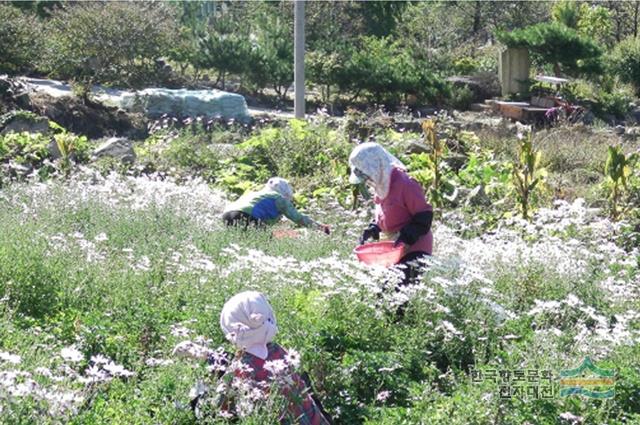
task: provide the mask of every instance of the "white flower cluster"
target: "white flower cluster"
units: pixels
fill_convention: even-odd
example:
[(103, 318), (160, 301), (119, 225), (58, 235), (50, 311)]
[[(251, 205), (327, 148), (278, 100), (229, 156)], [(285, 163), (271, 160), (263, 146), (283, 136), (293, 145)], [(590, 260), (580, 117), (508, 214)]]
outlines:
[(53, 368), (38, 366), (33, 372), (11, 369), (3, 369), (9, 365), (16, 366), (21, 364), (21, 357), (7, 352), (0, 352), (0, 359), (7, 363), (0, 365), (0, 399), (18, 400), (22, 398), (28, 397), (45, 402), (52, 416), (61, 417), (77, 413), (78, 407), (89, 397), (91, 392), (95, 390), (95, 385), (117, 378), (129, 378), (135, 374), (105, 356), (98, 354), (90, 357), (89, 364), (85, 369), (81, 365), (85, 359), (84, 355), (74, 346), (61, 348), (57, 357), (62, 363), (56, 361), (54, 356)]

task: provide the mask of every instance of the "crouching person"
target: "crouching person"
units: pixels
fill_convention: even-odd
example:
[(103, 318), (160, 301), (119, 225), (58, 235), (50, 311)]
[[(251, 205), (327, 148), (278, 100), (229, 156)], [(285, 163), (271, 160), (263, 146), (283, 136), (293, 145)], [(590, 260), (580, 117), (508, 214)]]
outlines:
[(226, 207), (222, 217), (225, 224), (229, 226), (235, 226), (240, 225), (246, 229), (250, 224), (258, 227), (277, 223), (284, 216), (298, 225), (318, 229), (329, 235), (330, 231), (329, 226), (319, 223), (297, 211), (292, 202), (293, 198), (293, 191), (287, 180), (278, 177), (270, 178), (262, 190), (244, 194), (237, 200)]
[(264, 419), (266, 414), (274, 414), (274, 421), (281, 424), (320, 425), (333, 423), (312, 391), (310, 382), (295, 371), (299, 364), (299, 355), (293, 351), (288, 352), (273, 341), (278, 329), (274, 313), (265, 296), (259, 292), (248, 291), (237, 294), (225, 303), (220, 316), (220, 325), (226, 337), (239, 351), (231, 361), (221, 353), (205, 349), (194, 348), (192, 343), (178, 345), (174, 351), (177, 355), (194, 357), (207, 360), (213, 372), (225, 370), (218, 375), (216, 385), (209, 388), (200, 383), (193, 391), (195, 398), (192, 403), (197, 415), (202, 416), (210, 414), (228, 418), (248, 416), (252, 414), (258, 414)]

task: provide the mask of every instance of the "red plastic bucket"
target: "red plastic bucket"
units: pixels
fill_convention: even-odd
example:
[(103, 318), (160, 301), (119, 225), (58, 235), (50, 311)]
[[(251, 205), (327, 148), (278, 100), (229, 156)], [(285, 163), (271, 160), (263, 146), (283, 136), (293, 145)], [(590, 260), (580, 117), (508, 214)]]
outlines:
[(402, 257), (404, 250), (404, 245), (400, 245), (394, 248), (394, 241), (383, 241), (379, 242), (368, 243), (355, 248), (354, 252), (360, 261), (366, 264), (383, 266), (384, 267), (389, 267), (398, 263)]

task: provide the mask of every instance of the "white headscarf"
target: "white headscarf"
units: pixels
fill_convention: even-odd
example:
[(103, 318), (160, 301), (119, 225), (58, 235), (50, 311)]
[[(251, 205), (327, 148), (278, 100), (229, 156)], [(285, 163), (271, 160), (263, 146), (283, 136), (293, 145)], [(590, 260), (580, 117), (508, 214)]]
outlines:
[(370, 179), (373, 185), (376, 196), (381, 199), (386, 199), (389, 189), (391, 172), (395, 167), (406, 171), (406, 166), (398, 159), (377, 143), (367, 142), (359, 145), (353, 150), (349, 158), (349, 164), (352, 171), (349, 180), (353, 184), (359, 184), (365, 182), (362, 178), (358, 176), (358, 173), (363, 174)]
[(235, 295), (224, 304), (220, 317), (220, 325), (227, 339), (240, 349), (245, 350), (263, 359), (267, 357), (267, 349), (266, 344), (272, 341), (278, 330), (274, 313), (266, 298), (262, 293), (254, 291), (246, 291)]
[(276, 192), (283, 196), (286, 199), (290, 201), (293, 199), (293, 190), (291, 186), (288, 181), (282, 178), (278, 177), (274, 177), (269, 179), (265, 187), (268, 189)]

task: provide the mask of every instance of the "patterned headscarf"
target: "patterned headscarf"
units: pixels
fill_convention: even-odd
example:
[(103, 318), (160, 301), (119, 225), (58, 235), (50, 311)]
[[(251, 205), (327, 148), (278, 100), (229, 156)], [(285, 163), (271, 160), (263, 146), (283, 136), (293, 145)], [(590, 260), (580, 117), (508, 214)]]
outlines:
[(276, 192), (283, 196), (286, 199), (290, 201), (293, 199), (293, 190), (291, 186), (288, 181), (282, 178), (278, 177), (274, 177), (269, 179), (265, 187), (268, 189)]
[(349, 163), (351, 170), (351, 174), (349, 180), (351, 184), (359, 184), (364, 182), (369, 179), (373, 185), (376, 196), (381, 199), (386, 199), (389, 189), (391, 172), (395, 167), (406, 171), (406, 166), (398, 159), (377, 143), (367, 142), (359, 145), (353, 150), (349, 158)]
[(272, 341), (278, 330), (275, 315), (268, 301), (262, 293), (254, 291), (246, 291), (235, 295), (224, 304), (220, 317), (220, 325), (227, 339), (240, 349), (253, 352), (263, 353), (265, 358), (267, 351), (266, 344)]

